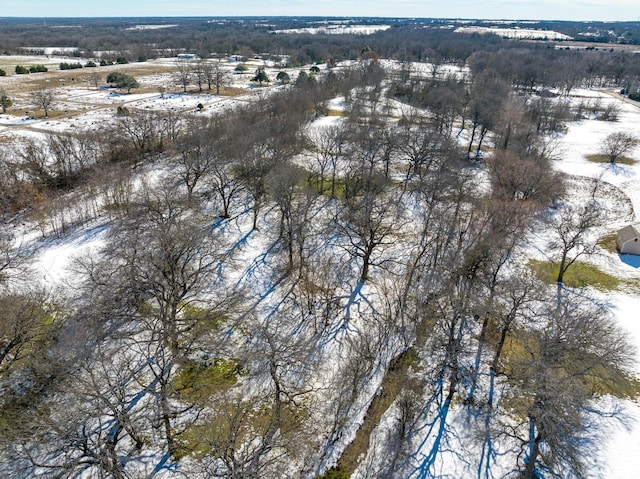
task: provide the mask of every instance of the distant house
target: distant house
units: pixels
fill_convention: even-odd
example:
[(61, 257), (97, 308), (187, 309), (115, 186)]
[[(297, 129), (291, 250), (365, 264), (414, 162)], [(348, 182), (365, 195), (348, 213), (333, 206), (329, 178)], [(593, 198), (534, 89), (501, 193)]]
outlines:
[(618, 250), (621, 254), (629, 254), (640, 255), (640, 232), (633, 224), (620, 229), (617, 233), (617, 237), (616, 242)]

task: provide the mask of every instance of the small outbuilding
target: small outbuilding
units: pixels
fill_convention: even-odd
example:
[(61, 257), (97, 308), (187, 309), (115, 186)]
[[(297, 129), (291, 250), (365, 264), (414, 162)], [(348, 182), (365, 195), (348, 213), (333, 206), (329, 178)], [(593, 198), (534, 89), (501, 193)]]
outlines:
[(640, 232), (633, 224), (620, 229), (617, 233), (617, 237), (616, 242), (619, 253), (624, 254), (640, 255)]

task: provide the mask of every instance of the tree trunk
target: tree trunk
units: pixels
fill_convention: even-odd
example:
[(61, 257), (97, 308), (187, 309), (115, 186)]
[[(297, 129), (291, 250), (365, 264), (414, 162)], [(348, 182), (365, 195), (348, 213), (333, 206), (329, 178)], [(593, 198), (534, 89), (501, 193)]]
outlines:
[(334, 199), (336, 198), (335, 193), (335, 185), (337, 172), (336, 171), (336, 165), (334, 164), (332, 168), (331, 183), (331, 198)]
[(480, 154), (483, 141), (487, 132), (487, 129), (484, 127), (482, 127), (478, 146), (476, 152), (476, 158), (478, 158)]
[(373, 252), (373, 246), (367, 245), (365, 252), (363, 256), (363, 264), (361, 274), (361, 281), (364, 282), (368, 280), (370, 263), (371, 261), (371, 256)]
[(169, 404), (167, 386), (164, 381), (161, 381), (160, 390), (160, 398), (161, 420), (165, 435), (168, 453), (173, 456), (176, 451), (176, 447), (171, 424), (171, 410)]
[(559, 268), (559, 270), (557, 279), (557, 283), (563, 284), (563, 278), (567, 268), (566, 266), (567, 252), (568, 251), (564, 250), (562, 256)]
[(489, 315), (487, 312), (484, 316), (481, 328), (481, 331), (478, 340), (478, 347), (476, 352), (476, 356), (474, 364), (474, 370), (472, 374), (472, 380), (470, 390), (467, 397), (467, 400), (471, 400), (474, 396), (478, 377), (481, 364), (482, 355), (486, 338), (486, 334), (489, 322)]
[(475, 139), (475, 135), (477, 127), (477, 123), (475, 122), (474, 121), (473, 125), (471, 138), (468, 146), (467, 155), (467, 159), (470, 159), (470, 155), (472, 148), (473, 142)]
[(253, 213), (252, 229), (253, 231), (257, 231), (258, 229), (257, 224), (259, 212), (259, 206), (258, 202), (254, 202)]

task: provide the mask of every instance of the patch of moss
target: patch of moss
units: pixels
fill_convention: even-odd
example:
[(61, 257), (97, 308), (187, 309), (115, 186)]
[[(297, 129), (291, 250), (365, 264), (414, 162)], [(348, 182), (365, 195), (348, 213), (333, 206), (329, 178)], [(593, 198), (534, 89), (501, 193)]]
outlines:
[(640, 288), (640, 280), (636, 279), (628, 279), (621, 282), (621, 289), (625, 289), (627, 293), (635, 294)]
[[(198, 458), (208, 457), (210, 458), (231, 457), (242, 450), (242, 445), (254, 440), (273, 426), (275, 412), (270, 403), (262, 398), (232, 398), (228, 395), (216, 398), (208, 403), (209, 411), (206, 417), (201, 417), (198, 423), (191, 424), (176, 434), (177, 450), (174, 456), (178, 459), (189, 455)], [(283, 404), (279, 414), (279, 434), (284, 437), (293, 438), (309, 420), (305, 410), (291, 403)]]
[[(0, 133), (0, 144), (10, 144), (16, 139), (11, 135), (10, 135), (2, 133), (1, 135)], [(7, 114), (11, 114), (9, 111)]]
[(43, 314), (42, 319), (42, 324), (45, 326), (50, 326), (54, 324), (56, 320), (56, 313), (54, 312), (48, 312)]
[[(564, 275), (564, 284), (570, 287), (581, 288), (591, 286), (603, 291), (608, 291), (615, 290), (621, 284), (619, 279), (602, 271), (595, 266), (582, 262), (576, 262), (570, 266)], [(529, 265), (539, 279), (548, 284), (552, 284), (556, 282), (560, 266), (558, 262), (530, 260)]]
[(48, 411), (41, 405), (44, 393), (36, 391), (28, 391), (24, 396), (16, 397), (3, 397), (4, 404), (0, 405), (0, 443), (9, 443), (13, 440), (18, 440), (18, 438), (44, 418), (45, 418)]

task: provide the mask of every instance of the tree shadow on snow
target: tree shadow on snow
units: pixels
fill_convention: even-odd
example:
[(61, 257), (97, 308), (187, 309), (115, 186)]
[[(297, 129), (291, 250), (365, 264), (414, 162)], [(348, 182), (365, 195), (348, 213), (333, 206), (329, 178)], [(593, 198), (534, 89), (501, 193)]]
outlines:
[(635, 176), (635, 172), (628, 166), (622, 165), (615, 163), (607, 163), (603, 165), (603, 169), (617, 176), (623, 176), (629, 178)]

